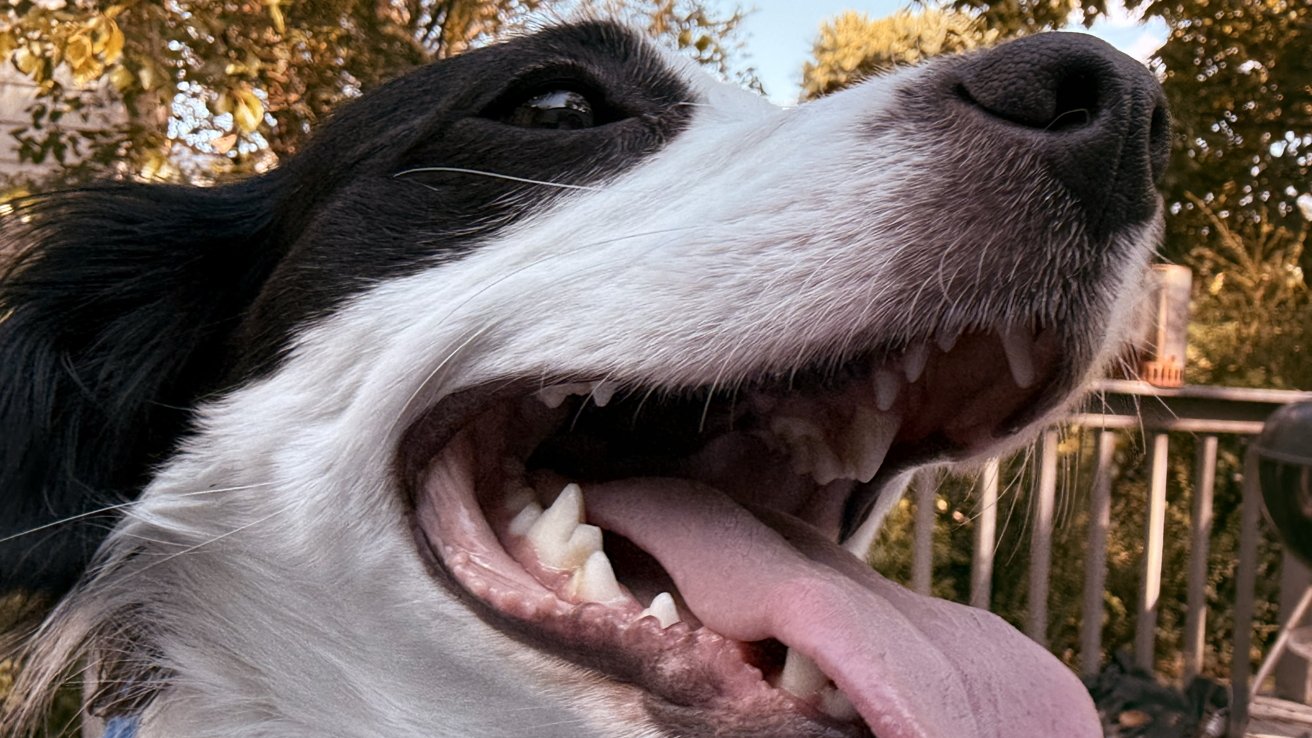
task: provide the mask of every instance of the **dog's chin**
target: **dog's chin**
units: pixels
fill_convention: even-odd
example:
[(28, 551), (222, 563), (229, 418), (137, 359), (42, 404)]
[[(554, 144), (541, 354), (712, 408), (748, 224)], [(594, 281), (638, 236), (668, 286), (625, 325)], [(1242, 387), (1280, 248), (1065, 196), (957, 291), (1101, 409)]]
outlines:
[(1061, 729), (1061, 712), (1085, 697), (1063, 666), (999, 620), (979, 611), (911, 594), (880, 578), (840, 546), (904, 470), (931, 460), (975, 457), (1014, 442), (1019, 432), (1059, 406), (1082, 378), (1088, 362), (1056, 328), (1033, 331), (972, 332), (798, 369), (684, 388), (598, 377), (510, 378), (448, 395), (411, 427), (400, 447), (399, 470), (413, 503), (416, 538), (437, 582), (465, 601), (481, 618), (516, 639), (640, 689), (650, 717), (676, 735), (967, 735), (976, 726), (1012, 719), (1001, 712), (1029, 705), (1043, 714), (1033, 724)]

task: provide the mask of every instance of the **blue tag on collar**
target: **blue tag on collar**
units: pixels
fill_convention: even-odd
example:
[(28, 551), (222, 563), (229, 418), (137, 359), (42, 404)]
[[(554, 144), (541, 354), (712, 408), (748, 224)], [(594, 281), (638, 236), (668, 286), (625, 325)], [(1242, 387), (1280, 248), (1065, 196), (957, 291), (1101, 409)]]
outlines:
[(135, 716), (131, 717), (120, 716), (111, 718), (107, 721), (106, 728), (102, 738), (136, 738), (138, 726), (138, 721)]

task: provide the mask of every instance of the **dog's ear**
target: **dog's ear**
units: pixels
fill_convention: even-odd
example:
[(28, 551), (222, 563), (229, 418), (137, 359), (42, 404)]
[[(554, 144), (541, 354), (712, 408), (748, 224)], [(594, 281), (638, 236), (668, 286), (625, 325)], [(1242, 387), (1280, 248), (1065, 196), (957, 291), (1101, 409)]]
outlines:
[(0, 221), (0, 592), (15, 588), (58, 595), (76, 581), (115, 518), (109, 507), (136, 497), (152, 468), (178, 443), (197, 399), (218, 389), (227, 366), (226, 345), (239, 318), (279, 256), (272, 247), (276, 174), (230, 186), (207, 189), (114, 182), (10, 203)]

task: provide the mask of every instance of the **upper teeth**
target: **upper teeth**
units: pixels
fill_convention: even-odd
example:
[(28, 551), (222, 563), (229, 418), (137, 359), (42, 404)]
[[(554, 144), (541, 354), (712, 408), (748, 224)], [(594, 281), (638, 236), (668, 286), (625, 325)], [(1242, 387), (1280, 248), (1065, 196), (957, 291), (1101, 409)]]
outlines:
[(604, 407), (609, 403), (618, 388), (615, 384), (603, 381), (580, 383), (567, 383), (547, 386), (539, 389), (536, 395), (541, 402), (550, 408), (559, 408), (569, 396), (579, 396), (590, 397), (598, 407)]
[(1016, 327), (1010, 327), (1000, 331), (1003, 346), (1012, 376), (1017, 386), (1021, 388), (1027, 388), (1033, 385), (1036, 379), (1036, 375), (1033, 358), (1034, 342), (1032, 335), (1028, 330)]

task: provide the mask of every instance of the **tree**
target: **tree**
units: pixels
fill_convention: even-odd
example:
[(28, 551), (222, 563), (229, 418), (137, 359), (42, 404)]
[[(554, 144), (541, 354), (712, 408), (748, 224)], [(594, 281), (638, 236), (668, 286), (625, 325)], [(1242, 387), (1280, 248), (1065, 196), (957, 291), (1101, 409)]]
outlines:
[(940, 54), (960, 52), (996, 42), (998, 32), (984, 29), (973, 17), (962, 13), (926, 9), (919, 12), (900, 11), (891, 16), (876, 20), (860, 12), (848, 11), (822, 24), (813, 49), (814, 61), (807, 61), (803, 69), (803, 98), (813, 99), (850, 85), (862, 79), (902, 66), (911, 65)]
[[(117, 171), (148, 176), (211, 176), (217, 172), (264, 167), (293, 151), (306, 132), (341, 101), (417, 65), (482, 44), (548, 10), (562, 16), (576, 7), (602, 5), (601, 0), (182, 0), (166, 3), (149, 0), (18, 0), (0, 12), (0, 56), (39, 85), (39, 98), (31, 110), (31, 124), (15, 132), (23, 161), (57, 161), (68, 177)], [(612, 4), (631, 19), (641, 19), (702, 62), (726, 71), (735, 46), (729, 40), (743, 15), (739, 9), (719, 16), (705, 9), (699, 0), (628, 0)], [(69, 126), (74, 121), (97, 120), (96, 126)]]

